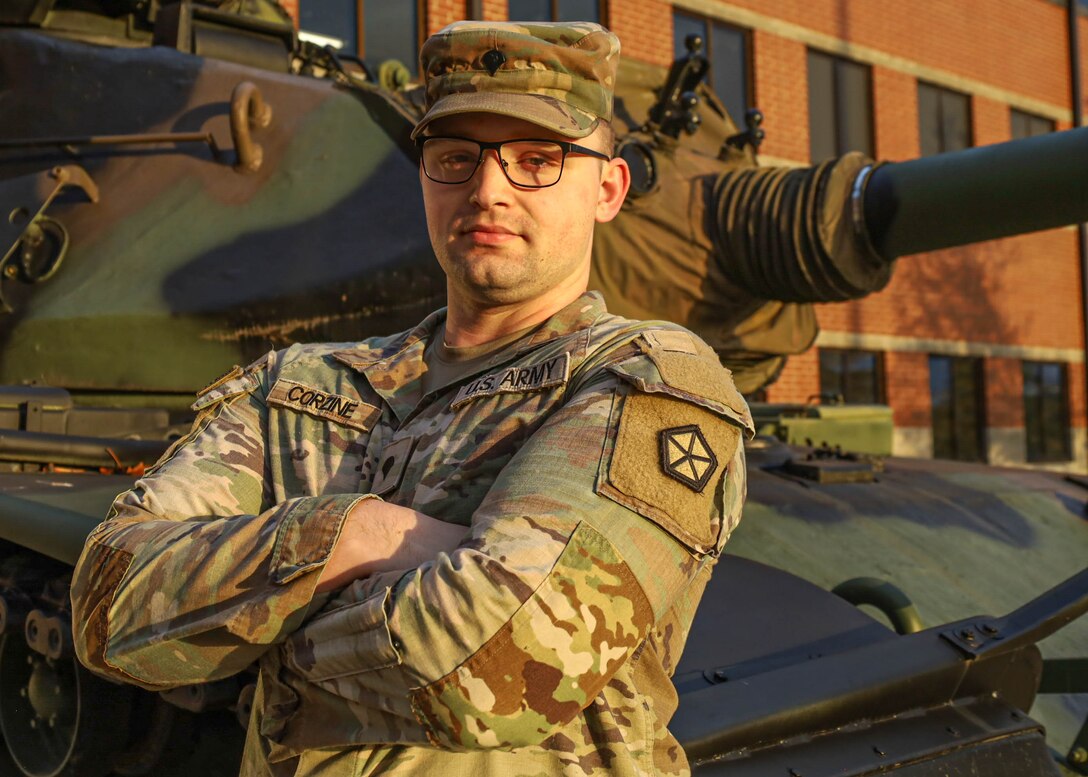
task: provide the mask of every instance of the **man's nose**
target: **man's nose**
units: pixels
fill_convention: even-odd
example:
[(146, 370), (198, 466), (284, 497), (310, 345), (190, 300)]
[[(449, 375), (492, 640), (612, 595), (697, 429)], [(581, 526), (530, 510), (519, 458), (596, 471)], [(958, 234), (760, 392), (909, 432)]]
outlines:
[(511, 190), (512, 186), (506, 175), (501, 158), (497, 149), (485, 149), (483, 158), (472, 179), (475, 187), (473, 198), (482, 207), (489, 207), (505, 201)]

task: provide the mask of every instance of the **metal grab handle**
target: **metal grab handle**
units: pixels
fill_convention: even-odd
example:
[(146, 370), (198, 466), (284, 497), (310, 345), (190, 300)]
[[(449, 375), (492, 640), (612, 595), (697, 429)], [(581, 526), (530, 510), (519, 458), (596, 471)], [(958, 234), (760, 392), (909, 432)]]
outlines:
[(897, 633), (901, 635), (916, 633), (924, 628), (916, 607), (907, 595), (892, 583), (878, 578), (868, 577), (858, 577), (846, 581), (833, 588), (831, 592), (856, 606), (864, 604), (876, 607), (888, 618)]
[(266, 128), (270, 123), (272, 116), (272, 107), (265, 102), (259, 89), (253, 82), (243, 81), (238, 84), (232, 92), (230, 104), (230, 130), (237, 157), (235, 168), (238, 172), (251, 173), (259, 170), (263, 160), (263, 147), (252, 139), (250, 132), (254, 129)]

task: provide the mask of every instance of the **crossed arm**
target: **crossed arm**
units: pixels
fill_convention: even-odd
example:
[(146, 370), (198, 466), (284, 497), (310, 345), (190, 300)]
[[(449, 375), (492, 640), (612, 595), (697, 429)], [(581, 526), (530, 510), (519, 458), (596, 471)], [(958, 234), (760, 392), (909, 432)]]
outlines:
[(341, 588), (353, 581), (366, 578), (378, 572), (415, 568), (434, 558), (441, 552), (451, 552), (465, 536), (465, 527), (432, 518), (412, 509), (373, 499), (357, 503), (347, 514), (338, 539), (321, 572), (316, 592), (321, 593)]

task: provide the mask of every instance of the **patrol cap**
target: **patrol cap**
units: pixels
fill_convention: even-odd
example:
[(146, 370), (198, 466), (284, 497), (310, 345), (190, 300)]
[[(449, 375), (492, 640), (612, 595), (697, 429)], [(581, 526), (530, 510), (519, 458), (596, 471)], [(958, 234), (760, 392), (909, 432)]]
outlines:
[(620, 49), (619, 38), (600, 25), (588, 22), (536, 23), (464, 21), (447, 26), (425, 41), (420, 54), (420, 70), (425, 82), (425, 114), (412, 132), (413, 139), (436, 118), (470, 112), (487, 112), (523, 119), (573, 139), (590, 135), (599, 119), (612, 120), (614, 86)]

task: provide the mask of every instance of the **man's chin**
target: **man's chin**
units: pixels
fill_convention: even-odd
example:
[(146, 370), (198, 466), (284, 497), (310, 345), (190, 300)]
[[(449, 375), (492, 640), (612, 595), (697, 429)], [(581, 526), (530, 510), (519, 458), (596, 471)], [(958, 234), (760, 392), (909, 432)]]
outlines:
[(459, 291), (467, 297), (477, 303), (489, 306), (494, 305), (506, 305), (518, 303), (524, 301), (533, 295), (533, 288), (528, 279), (498, 276), (475, 277), (472, 273), (460, 278)]

